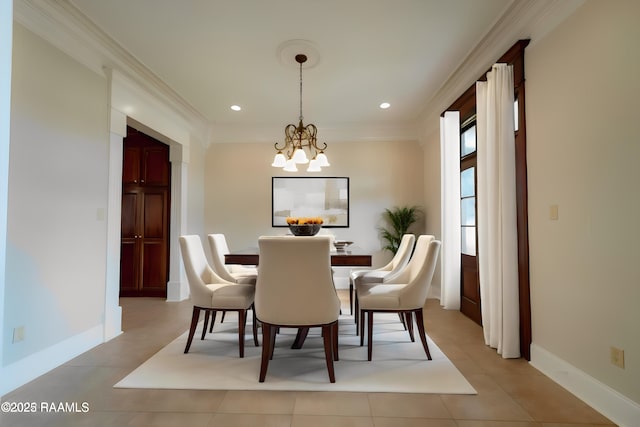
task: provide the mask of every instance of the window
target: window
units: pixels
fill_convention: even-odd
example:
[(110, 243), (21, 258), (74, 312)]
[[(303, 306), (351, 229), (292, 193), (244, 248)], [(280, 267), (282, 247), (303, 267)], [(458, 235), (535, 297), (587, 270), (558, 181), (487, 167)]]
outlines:
[(461, 200), (460, 204), (461, 218), (461, 253), (465, 255), (476, 256), (476, 173), (475, 169), (476, 165), (476, 134), (475, 115), (463, 124), (461, 135), (461, 152), (460, 196)]
[(461, 159), (468, 155), (475, 153), (476, 149), (476, 129), (475, 124), (462, 132), (461, 139), (461, 149), (460, 151), (461, 155)]

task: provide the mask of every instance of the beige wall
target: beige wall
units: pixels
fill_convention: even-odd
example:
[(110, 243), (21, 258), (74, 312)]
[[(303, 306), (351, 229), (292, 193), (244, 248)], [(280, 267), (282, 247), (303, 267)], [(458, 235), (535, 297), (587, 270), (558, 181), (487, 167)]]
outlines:
[[(256, 246), (258, 235), (283, 234), (287, 229), (271, 227), (271, 176), (344, 176), (350, 178), (350, 227), (326, 229), (340, 239), (351, 240), (358, 246), (374, 254), (374, 265), (379, 266), (388, 260), (391, 254), (381, 252), (382, 243), (377, 229), (382, 224), (382, 214), (385, 208), (403, 205), (424, 205), (423, 153), (421, 147), (415, 142), (380, 142), (370, 143), (332, 143), (326, 151), (332, 166), (318, 174), (299, 172), (291, 174), (270, 166), (275, 152), (271, 143), (212, 144), (206, 152), (205, 197), (205, 233), (221, 232), (226, 234), (230, 249)], [(424, 227), (416, 227), (416, 232), (424, 232)]]
[[(636, 264), (640, 259), (638, 218), (640, 211), (640, 142), (636, 125), (640, 104), (640, 50), (637, 45), (640, 38), (640, 2), (629, 0), (607, 2), (589, 1), (561, 26), (526, 50), (529, 211), (532, 314), (534, 344), (562, 359), (636, 402), (640, 402), (640, 309), (640, 271)], [(626, 367), (623, 371), (609, 363), (609, 346), (625, 349)], [(559, 221), (549, 220), (550, 205), (559, 205)]]
[[(442, 238), (441, 227), (441, 183), (440, 174), (441, 170), (440, 163), (440, 137), (439, 133), (434, 133), (427, 138), (423, 144), (424, 158), (424, 171), (425, 181), (424, 196), (426, 211), (426, 234), (432, 234), (438, 239)], [(430, 296), (434, 298), (440, 298), (441, 294), (441, 257), (440, 257), (434, 274)]]
[[(9, 365), (70, 338), (97, 329), (101, 337), (105, 306), (106, 244), (106, 218), (108, 179), (108, 100), (107, 81), (71, 59), (16, 23), (14, 33), (8, 221), (3, 342), (3, 365)], [(24, 341), (12, 343), (13, 328), (24, 327)]]

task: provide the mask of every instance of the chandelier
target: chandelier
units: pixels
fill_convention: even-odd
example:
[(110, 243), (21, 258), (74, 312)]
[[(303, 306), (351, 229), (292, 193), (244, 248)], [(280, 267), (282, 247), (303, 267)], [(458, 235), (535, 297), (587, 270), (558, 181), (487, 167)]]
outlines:
[[(330, 166), (327, 157), (323, 151), (327, 148), (326, 142), (320, 147), (317, 142), (317, 127), (313, 124), (304, 125), (302, 111), (302, 66), (307, 60), (307, 56), (303, 54), (297, 54), (294, 59), (300, 64), (300, 112), (298, 125), (288, 124), (285, 128), (285, 140), (283, 146), (279, 146), (277, 142), (274, 145), (277, 151), (272, 164), (273, 167), (282, 167), (284, 171), (293, 172), (297, 171), (297, 164), (308, 164), (307, 172), (320, 172), (322, 167)], [(308, 156), (305, 149), (309, 152)]]

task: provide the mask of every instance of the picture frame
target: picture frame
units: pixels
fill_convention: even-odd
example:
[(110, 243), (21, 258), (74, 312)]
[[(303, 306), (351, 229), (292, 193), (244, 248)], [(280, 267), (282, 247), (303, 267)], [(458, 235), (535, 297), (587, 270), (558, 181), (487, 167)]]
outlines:
[(323, 219), (323, 228), (349, 228), (349, 177), (272, 177), (272, 227), (287, 227), (286, 217), (319, 217)]

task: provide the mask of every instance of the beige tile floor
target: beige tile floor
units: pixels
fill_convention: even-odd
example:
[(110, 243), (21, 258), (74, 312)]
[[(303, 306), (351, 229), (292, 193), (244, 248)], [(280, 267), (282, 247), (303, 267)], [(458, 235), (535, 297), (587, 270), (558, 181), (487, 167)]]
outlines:
[[(524, 360), (505, 360), (483, 344), (481, 328), (458, 312), (442, 310), (436, 300), (428, 301), (425, 316), (427, 332), (477, 390), (479, 395), (448, 395), (373, 393), (217, 391), (113, 389), (114, 384), (187, 329), (191, 310), (190, 302), (168, 303), (161, 299), (122, 298), (124, 334), (87, 352), (3, 397), (2, 402), (87, 402), (90, 410), (85, 413), (0, 414), (0, 426), (14, 427), (63, 426), (177, 426), (181, 427), (244, 426), (270, 426), (435, 427), (588, 427), (613, 425), (610, 421), (537, 371)], [(348, 306), (345, 293), (341, 291), (344, 307)]]

